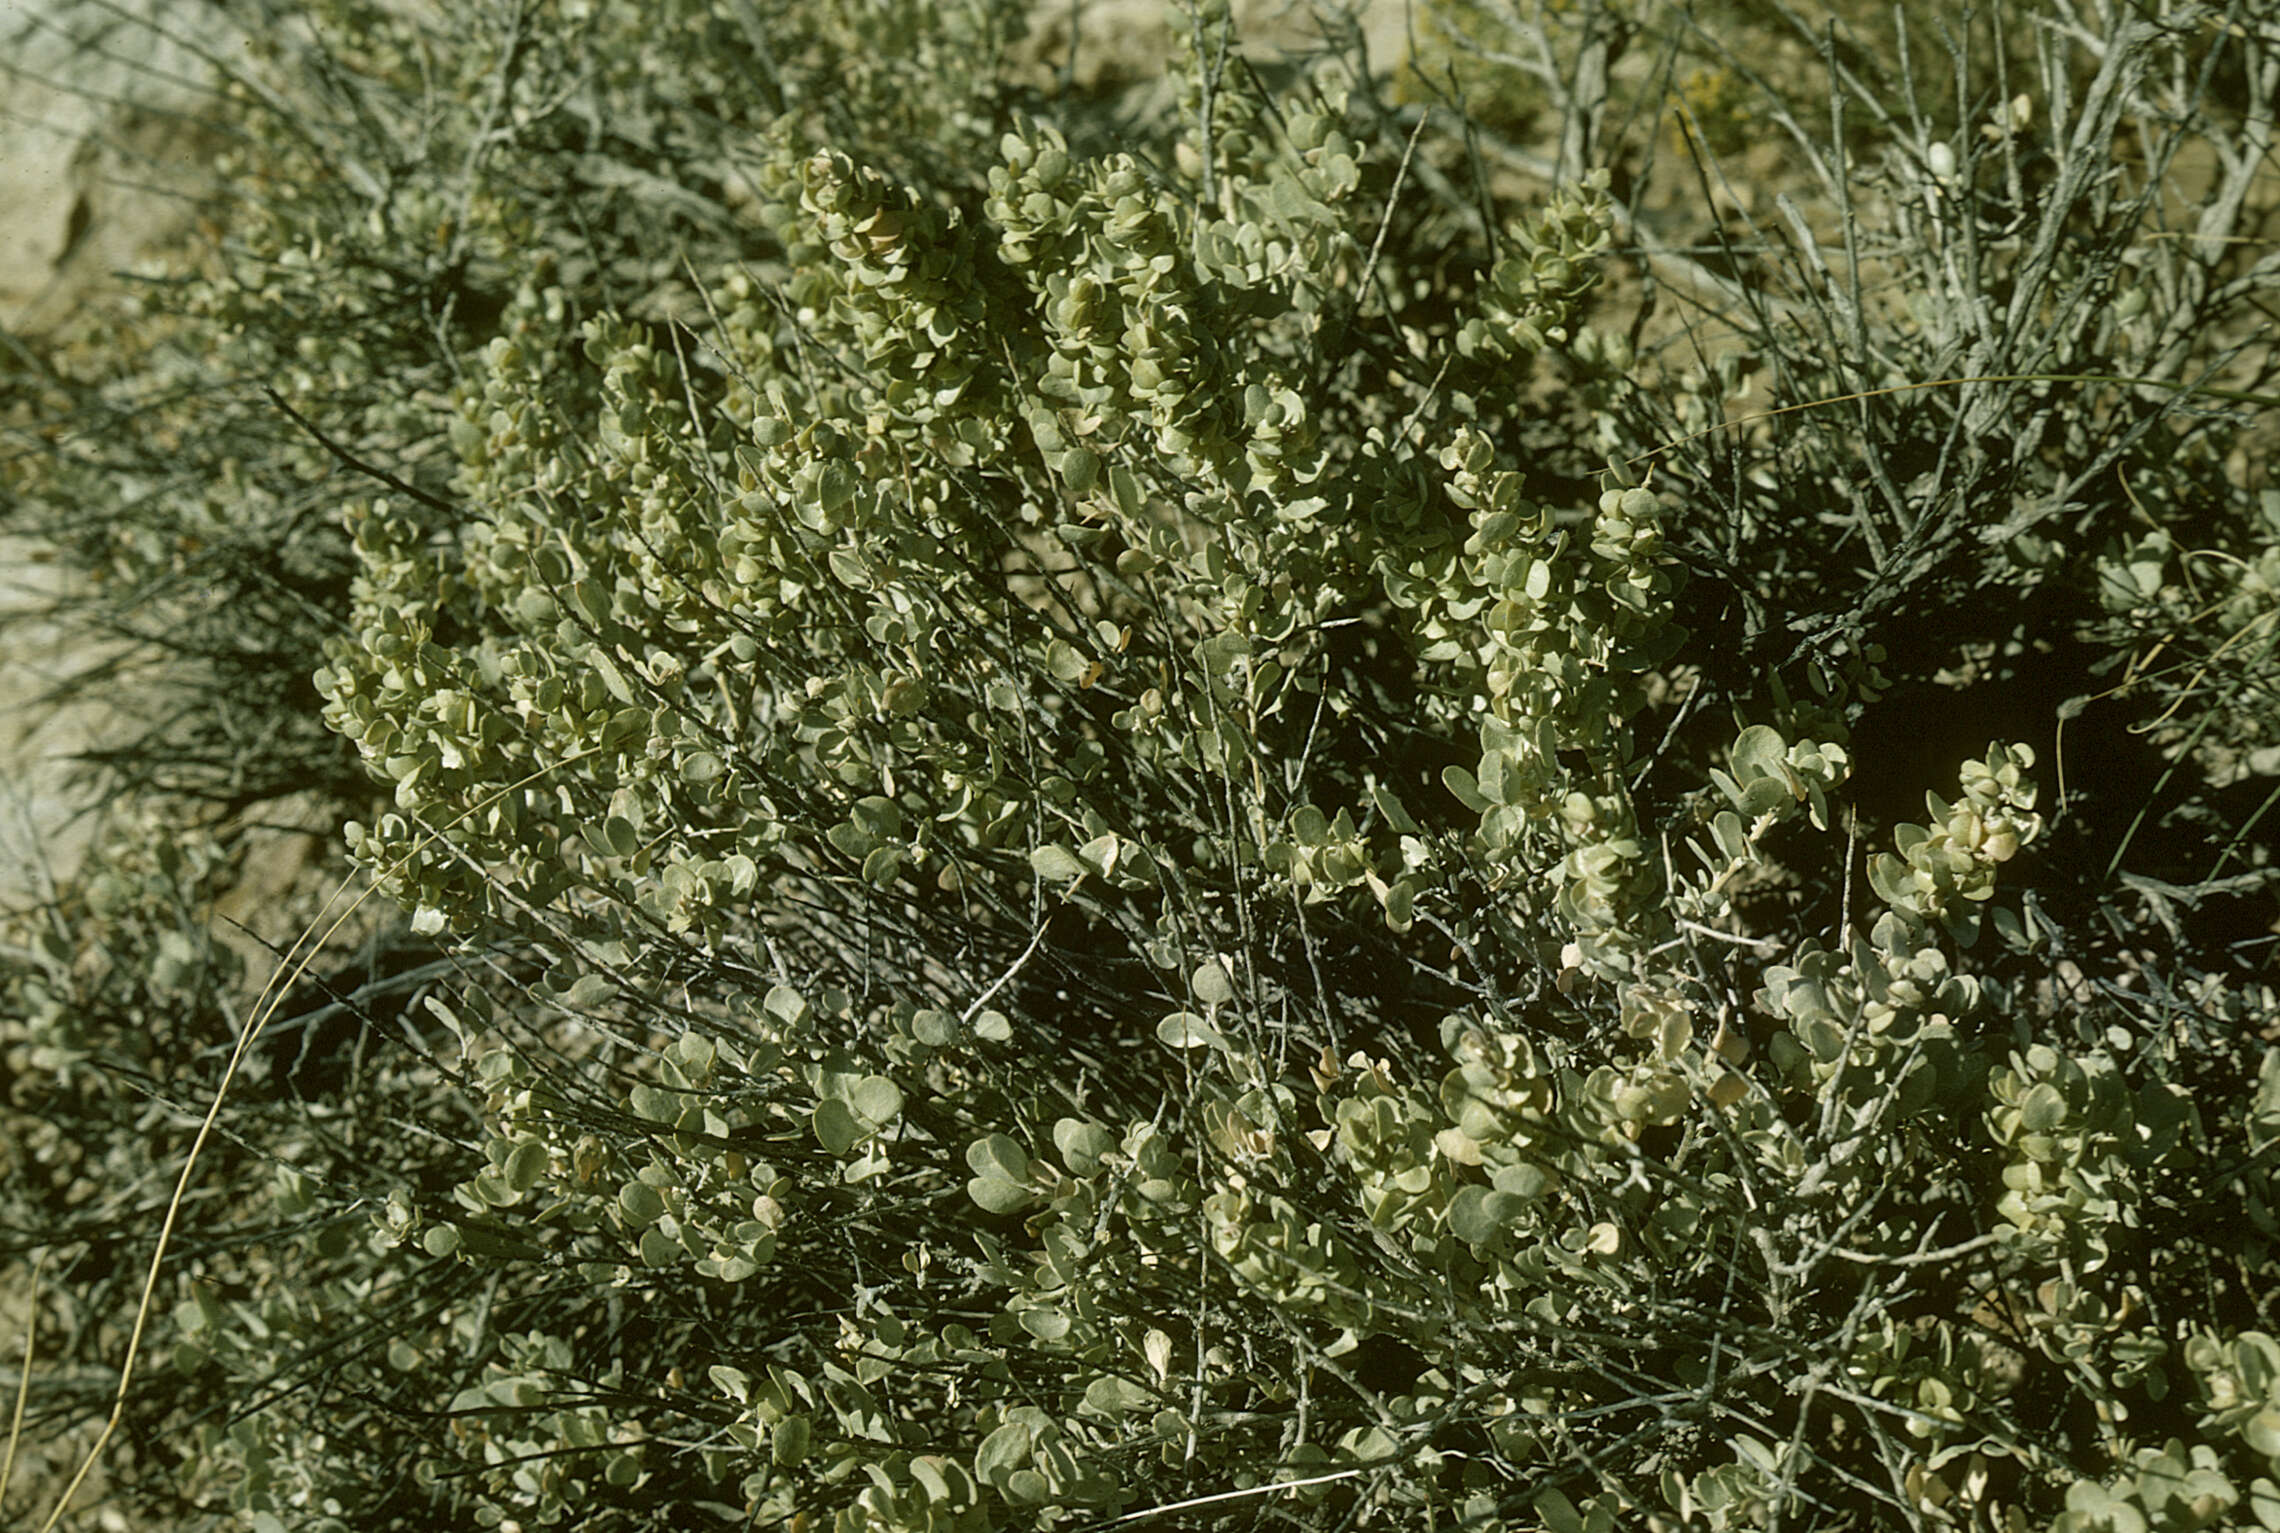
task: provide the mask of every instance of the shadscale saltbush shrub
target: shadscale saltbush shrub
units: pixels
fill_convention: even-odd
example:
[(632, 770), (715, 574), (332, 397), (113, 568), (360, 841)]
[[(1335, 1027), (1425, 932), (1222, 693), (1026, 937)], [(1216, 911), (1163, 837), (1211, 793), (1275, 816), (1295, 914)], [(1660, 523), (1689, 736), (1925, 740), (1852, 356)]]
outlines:
[[(169, 1269), (182, 1301), (134, 1449), (182, 1505), (260, 1527), (2280, 1527), (2280, 1349), (2269, 1334), (2280, 1052), (2258, 1040), (2271, 990), (2179, 949), (2177, 981), (2054, 920), (2022, 878), (2054, 839), (2028, 742), (1975, 740), (1923, 792), (1925, 821), (1870, 825), (1861, 850), (1858, 734), (1892, 694), (1905, 610), (1878, 593), (1972, 589), (1970, 533), (2020, 586), (2100, 591), (2115, 653), (2178, 618), (2165, 563), (2174, 544), (2113, 556), (2122, 524), (2085, 511), (2078, 550), (2009, 548), (2006, 520), (2035, 482), (2070, 494), (2164, 419), (2157, 411), (2102, 437), (2060, 431), (1962, 479), (2008, 493), (1951, 501), (1934, 450), (1903, 409), (1874, 417), (1877, 453), (1933, 454), (1774, 554), (1766, 524), (1795, 486), (1716, 442), (1673, 446), (1716, 378), (1643, 402), (1629, 342), (1594, 321), (1633, 212), (1606, 166), (1578, 171), (1513, 217), (1462, 124), (1407, 123), (1336, 50), (1272, 84), (1230, 63), (1224, 12), (1184, 12), (1168, 119), (1084, 148), (1083, 120), (996, 95), (980, 43), (1009, 29), (980, 7), (883, 60), (847, 133), (784, 83), (854, 8), (793, 7), (798, 49), (687, 13), (710, 101), (742, 100), (753, 131), (659, 140), (652, 174), (697, 199), (672, 302), (625, 302), (607, 261), (501, 213), (485, 334), (442, 337), (432, 389), (392, 395), (366, 351), (341, 364), (397, 413), (364, 421), (366, 483), (339, 499), (348, 597), (314, 680), (380, 792), (344, 836), (350, 857), (455, 959), (398, 1024), (385, 1080), (246, 1122), (271, 1221)], [(88, 1048), (53, 999), (75, 959), (55, 941), (11, 975), (11, 1114), (74, 1078)], [(561, 80), (658, 47), (625, 7), (546, 17)], [(2255, 38), (2113, 24), (2084, 68), (2233, 50), (2268, 68)], [(1858, 545), (1877, 551), (1841, 619), (1769, 578)], [(1583, 407), (1602, 472), (1532, 446)], [(2193, 722), (2233, 753), (2255, 739), (2242, 707), (2210, 702)], [(1960, 238), (1994, 215), (1933, 200), (1913, 238)], [(1790, 341), (1799, 379), (1868, 364)], [(185, 1392), (265, 1391), (224, 1420)], [(2093, 260), (2118, 262), (2147, 232), (2116, 222)], [(2248, 553), (2228, 612), (2259, 623)], [(913, 152), (918, 123), (970, 155)]]

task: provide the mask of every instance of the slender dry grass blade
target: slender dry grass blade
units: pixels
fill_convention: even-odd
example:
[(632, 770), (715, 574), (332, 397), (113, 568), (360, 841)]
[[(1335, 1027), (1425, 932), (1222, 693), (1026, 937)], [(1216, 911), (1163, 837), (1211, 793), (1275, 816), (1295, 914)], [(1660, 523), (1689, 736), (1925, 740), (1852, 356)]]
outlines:
[[(350, 886), (345, 881), (296, 940), (253, 1005), (214, 1092), (213, 1099), (188, 1152), (161, 1226), (136, 1311), (111, 1410), (100, 1433), (40, 1528), (40, 1533), (52, 1533), (121, 1423), (164, 1262), (199, 1156), (213, 1131), (244, 1057), (283, 1001), (327, 943), (381, 885), (376, 880), (310, 941), (326, 914)], [(519, 789), (602, 749), (598, 746), (567, 757), (489, 794), (413, 845), (391, 871), (396, 871), (464, 820)]]
[(0, 1508), (4, 1508), (21, 1437), (23, 1420), (27, 1402), (35, 1348), (40, 1277), (49, 1254), (44, 1248), (35, 1260), (27, 1294), (22, 1366), (11, 1419), (11, 1425), (4, 1459), (0, 1459)]

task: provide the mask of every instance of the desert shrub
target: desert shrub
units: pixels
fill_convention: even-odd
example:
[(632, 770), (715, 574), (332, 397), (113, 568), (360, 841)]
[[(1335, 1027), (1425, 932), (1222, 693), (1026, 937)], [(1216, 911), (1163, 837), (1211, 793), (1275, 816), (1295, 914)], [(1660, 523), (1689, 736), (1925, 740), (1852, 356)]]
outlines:
[[(467, 356), (491, 339), (525, 268), (543, 253), (562, 263), (577, 301), (654, 318), (687, 298), (684, 267), (738, 257), (751, 249), (750, 190), (736, 182), (728, 151), (773, 123), (828, 135), (933, 180), (987, 139), (994, 62), (1020, 29), (1015, 7), (978, 1), (964, 7), (803, 5), (769, 24), (698, 8), (493, 7), (451, 22), (369, 5), (217, 7), (244, 31), (252, 68), (233, 66), (214, 86), (223, 146), (203, 208), (220, 239), (167, 277), (150, 276), (39, 347), (16, 346), (5, 382), (12, 437), (8, 528), (60, 545), (96, 585), (59, 616), (119, 648), (57, 695), (155, 698), (147, 727), (93, 759), (109, 787), (207, 805), (218, 822), (314, 786), (335, 804), (362, 799), (351, 753), (322, 729), (310, 678), (343, 618), (353, 559), (335, 509), (346, 484), (374, 472), (431, 494), (449, 471), (437, 418)], [(65, 6), (61, 16), (99, 39), (109, 11)]]
[[(596, 6), (449, 43), (470, 107), (362, 182), (339, 144), (277, 136), (245, 164), (288, 192), (247, 238), (272, 286), (209, 272), (171, 312), (179, 346), (217, 330), (287, 366), (268, 408), (181, 430), (272, 433), (259, 473), (309, 481), (340, 584), (294, 649), (377, 797), (337, 790), (346, 853), (409, 917), (380, 1057), (344, 1077), (273, 1044), (205, 1177), (237, 1189), (173, 1255), (171, 1352), (133, 1394), (132, 1481), (154, 1505), (268, 1526), (1080, 1527), (1155, 1509), (1182, 1526), (2190, 1528), (2280, 1519), (2280, 1370), (2269, 1331), (2280, 1076), (2260, 953), (2203, 913), (2270, 912), (2271, 871), (2240, 800), (2262, 775), (2272, 532), (2231, 457), (2270, 365), (2248, 323), (2272, 273), (2228, 243), (2258, 215), (2268, 43), (2198, 7), (2041, 33), (2043, 117), (2009, 105), (1958, 150), (1829, 47), (1829, 91), (1884, 118), (1876, 143), (1813, 134), (1768, 92), (1819, 181), (1789, 239), (1697, 295), (1743, 345), (1688, 366), (1647, 336), (1671, 268), (1646, 232), (1653, 141), (1619, 131), (1607, 65), (1549, 68), (1571, 177), (1518, 191), (1483, 125), (1396, 100), (1347, 48), (1251, 69), (1223, 9), (1186, 11), (1157, 117), (1110, 135), (1089, 108), (999, 83), (1006, 11), (808, 6), (783, 18)], [(86, 1241), (63, 1214), (165, 1167), (121, 1104), (184, 1091), (127, 1045), (155, 990), (189, 983), (199, 877), (119, 853), (10, 970), (12, 1102), (60, 1170), (21, 1196), (45, 1241)], [(320, 78), (345, 101), (413, 105), (414, 24), (341, 11)], [(2106, 703), (2143, 708), (2147, 779), (2038, 782)], [(1544, 59), (1656, 12), (1466, 13)], [(171, 1023), (170, 1070), (227, 1046), (218, 979)], [(264, 527), (286, 504), (184, 469), (219, 525)], [(2217, 164), (2182, 239), (2162, 167), (2193, 143)], [(1722, 430), (1747, 357), (1785, 405), (1852, 396)], [(109, 468), (65, 455), (39, 504), (93, 497)], [(1985, 121), (1958, 39), (1956, 122)], [(340, 317), (313, 349), (286, 293)], [(43, 1383), (49, 1420), (93, 1403)]]

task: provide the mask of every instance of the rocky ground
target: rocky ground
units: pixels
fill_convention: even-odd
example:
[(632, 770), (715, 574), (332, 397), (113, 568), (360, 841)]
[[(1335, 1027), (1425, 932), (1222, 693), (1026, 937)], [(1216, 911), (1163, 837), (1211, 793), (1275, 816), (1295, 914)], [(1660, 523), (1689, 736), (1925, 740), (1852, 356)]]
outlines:
[[(197, 129), (212, 98), (212, 81), (234, 45), (228, 30), (200, 9), (150, 0), (0, 0), (0, 345), (50, 334), (83, 306), (118, 290), (117, 273), (132, 269), (182, 232), (201, 182), (206, 141)], [(85, 846), (93, 806), (69, 788), (65, 757), (103, 743), (109, 711), (100, 700), (50, 713), (30, 706), (50, 686), (100, 659), (48, 623), (7, 626), (0, 646), (0, 901), (16, 902), (72, 869)], [(35, 542), (0, 536), (0, 613), (42, 609), (69, 592), (67, 575)]]

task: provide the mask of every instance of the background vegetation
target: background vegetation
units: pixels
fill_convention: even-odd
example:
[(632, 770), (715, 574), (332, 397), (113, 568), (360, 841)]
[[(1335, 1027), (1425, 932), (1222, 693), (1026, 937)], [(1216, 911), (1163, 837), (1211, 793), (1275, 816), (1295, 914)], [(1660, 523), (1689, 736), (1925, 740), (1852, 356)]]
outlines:
[[(46, 615), (118, 637), (167, 708), (96, 760), (112, 811), (86, 869), (7, 923), (4, 1257), (44, 1256), (23, 1443), (50, 1456), (8, 1510), (33, 1526), (119, 1391), (106, 1494), (149, 1526), (783, 1528), (1243, 1527), (2176, 1529), (2280, 1526), (2273, 805), (2280, 489), (2267, 483), (2280, 40), (2246, 3), (1824, 14), (1609, 0), (1421, 4), (1391, 59), (1352, 14), (1250, 27), (1208, 2), (1167, 13), (1162, 56), (1079, 75), (1083, 11), (1031, 36), (1024, 4), (513, 4), (441, 21), (334, 0), (262, 14), (220, 105), (216, 237), (113, 313), (9, 356), (6, 528), (49, 539), (92, 590)], [(244, 955), (209, 920), (258, 826), (317, 824), (328, 850), (272, 918), (313, 919), (327, 880), (352, 871), (385, 891), (258, 1028)], [(119, 1375), (182, 1158), (234, 1068), (166, 1252), (137, 1370)]]

